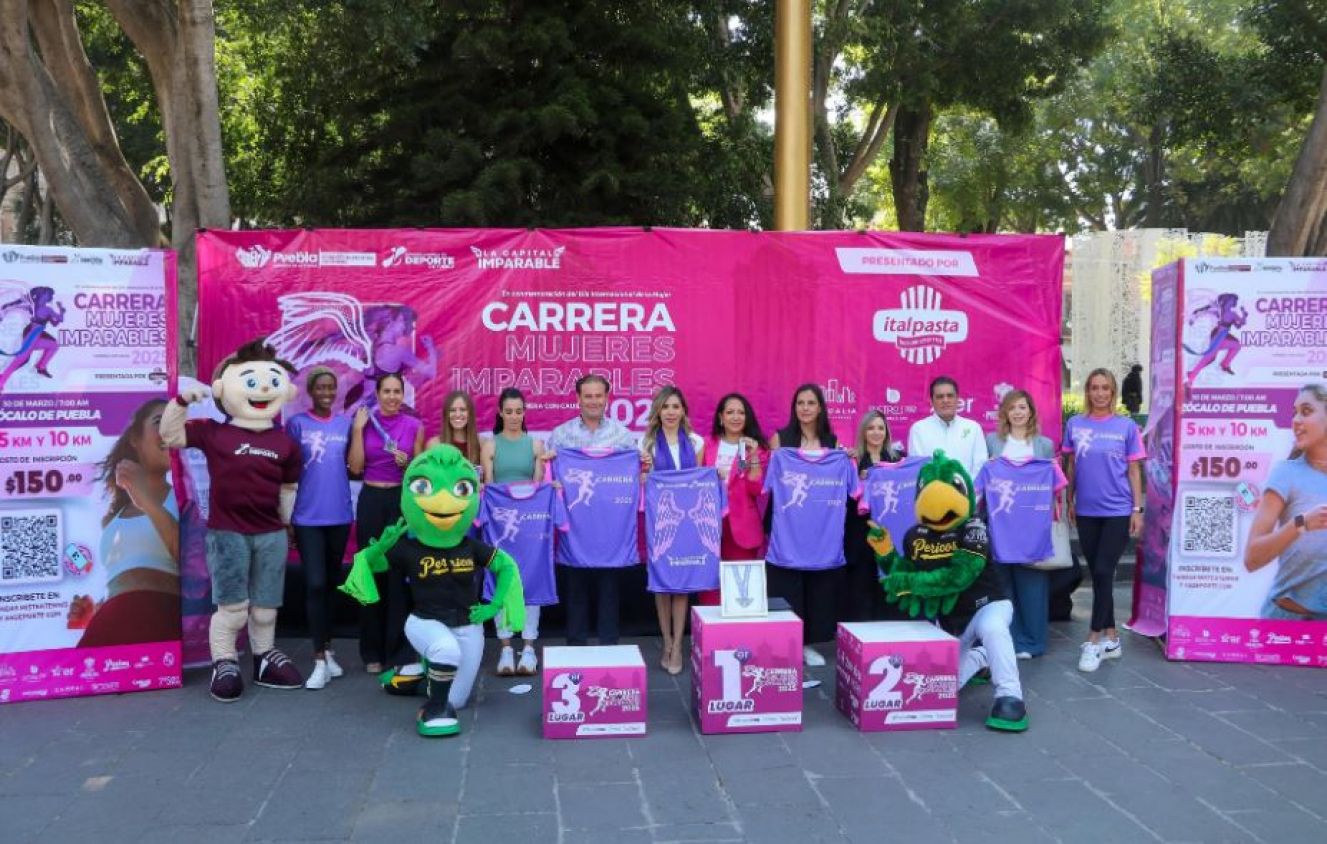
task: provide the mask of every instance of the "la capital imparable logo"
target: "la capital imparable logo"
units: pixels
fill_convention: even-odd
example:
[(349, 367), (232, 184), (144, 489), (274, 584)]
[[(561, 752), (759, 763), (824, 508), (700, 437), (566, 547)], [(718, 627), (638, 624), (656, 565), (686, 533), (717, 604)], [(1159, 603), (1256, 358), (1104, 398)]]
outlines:
[(967, 341), (969, 328), (968, 314), (964, 311), (943, 308), (943, 294), (928, 285), (918, 284), (901, 291), (899, 308), (876, 311), (873, 317), (872, 331), (875, 341), (894, 345), (903, 359), (912, 364), (921, 365), (929, 364), (939, 359), (949, 345)]

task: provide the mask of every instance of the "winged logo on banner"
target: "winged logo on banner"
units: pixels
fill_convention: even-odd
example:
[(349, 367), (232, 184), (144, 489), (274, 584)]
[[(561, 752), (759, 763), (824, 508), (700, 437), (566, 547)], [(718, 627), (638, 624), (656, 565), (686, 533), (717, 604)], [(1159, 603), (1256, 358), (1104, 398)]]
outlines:
[(357, 371), (368, 370), (372, 364), (372, 344), (365, 331), (362, 308), (357, 299), (341, 293), (315, 292), (286, 295), (278, 298), (282, 326), (267, 338), (280, 357), (290, 362), (299, 370), (314, 364), (335, 361)]

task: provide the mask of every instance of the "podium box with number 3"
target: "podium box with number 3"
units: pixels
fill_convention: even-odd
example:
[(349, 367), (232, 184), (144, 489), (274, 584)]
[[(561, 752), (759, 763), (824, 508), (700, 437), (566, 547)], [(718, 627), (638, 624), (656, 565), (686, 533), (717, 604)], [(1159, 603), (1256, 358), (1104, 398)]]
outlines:
[(952, 728), (957, 726), (958, 678), (958, 640), (931, 623), (912, 622), (839, 623), (837, 632), (836, 705), (862, 732)]
[(802, 730), (802, 620), (792, 612), (774, 611), (761, 618), (724, 618), (720, 607), (701, 606), (692, 608), (692, 658), (693, 700), (702, 734), (784, 731)]
[(545, 647), (543, 656), (542, 717), (544, 739), (554, 739), (641, 736), (646, 735), (647, 689), (645, 664), (638, 646)]

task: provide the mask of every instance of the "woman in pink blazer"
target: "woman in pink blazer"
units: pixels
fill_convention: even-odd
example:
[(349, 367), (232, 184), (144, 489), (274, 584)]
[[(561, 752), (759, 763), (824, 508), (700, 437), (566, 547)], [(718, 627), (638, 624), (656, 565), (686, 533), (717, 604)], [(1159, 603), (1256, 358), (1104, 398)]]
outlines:
[[(727, 488), (729, 510), (723, 524), (720, 555), (724, 559), (759, 559), (764, 554), (765, 538), (760, 509), (764, 470), (769, 458), (768, 445), (748, 400), (739, 393), (730, 393), (719, 401), (703, 453), (703, 465), (716, 467)], [(716, 605), (720, 602), (717, 591), (701, 593), (698, 599), (700, 604)]]

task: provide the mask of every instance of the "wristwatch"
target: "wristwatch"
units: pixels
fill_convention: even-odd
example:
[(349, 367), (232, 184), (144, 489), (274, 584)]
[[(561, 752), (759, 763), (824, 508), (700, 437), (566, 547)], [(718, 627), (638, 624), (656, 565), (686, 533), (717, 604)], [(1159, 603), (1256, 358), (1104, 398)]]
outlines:
[(1304, 514), (1297, 514), (1294, 518), (1294, 525), (1300, 533), (1306, 533), (1308, 530)]
[(1134, 507), (1132, 512), (1136, 514), (1144, 514), (1144, 507), (1140, 506), (1136, 506), (1138, 507)]

